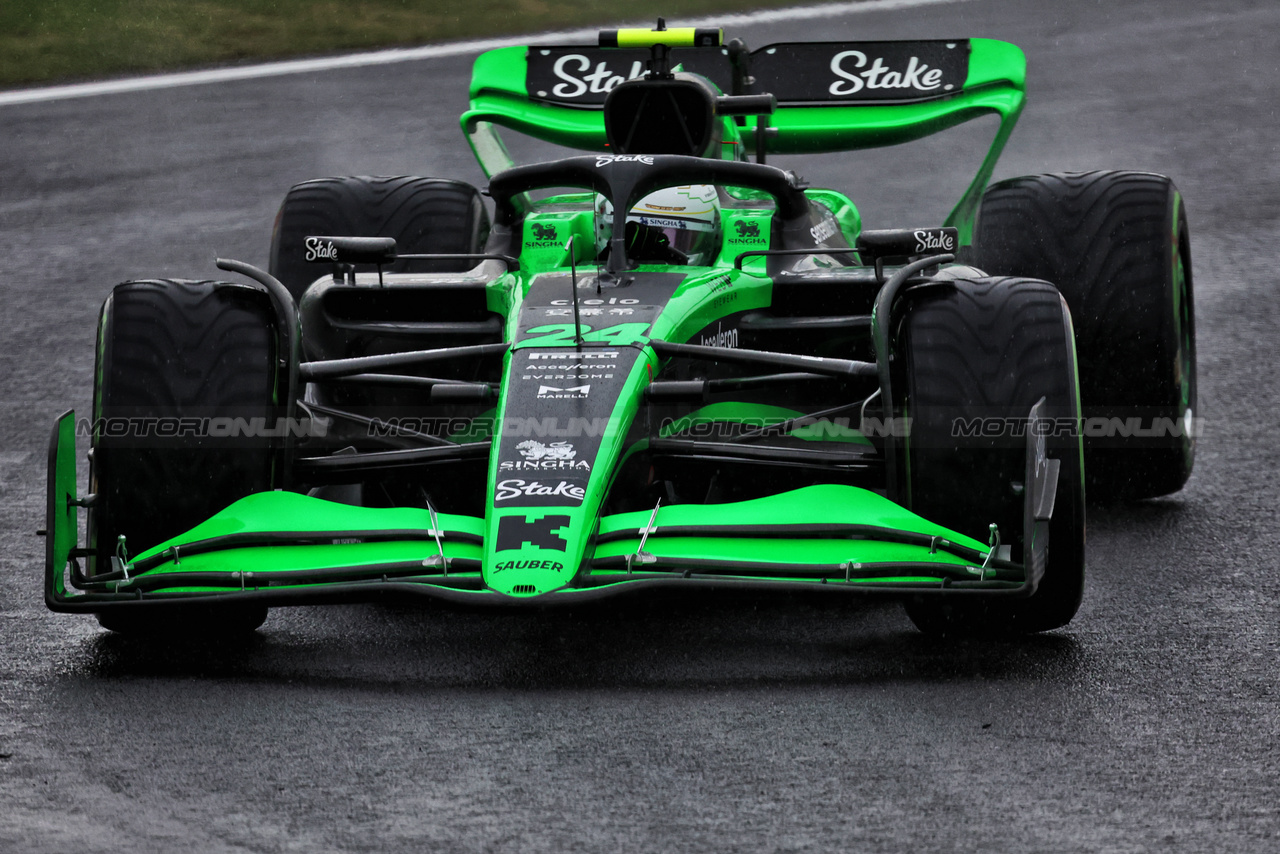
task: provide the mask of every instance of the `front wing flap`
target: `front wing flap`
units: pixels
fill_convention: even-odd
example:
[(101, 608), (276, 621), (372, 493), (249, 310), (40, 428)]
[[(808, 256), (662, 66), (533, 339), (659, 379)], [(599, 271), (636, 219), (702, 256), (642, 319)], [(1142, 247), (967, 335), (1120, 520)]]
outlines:
[(471, 602), (547, 604), (582, 600), (624, 591), (661, 586), (692, 587), (820, 588), (860, 593), (1029, 596), (1043, 573), (1058, 468), (1029, 430), (1025, 524), (1030, 527), (1027, 565), (1000, 559), (994, 548), (925, 520), (872, 491), (843, 485), (816, 485), (753, 500), (714, 505), (676, 505), (601, 517), (582, 566), (565, 569), (561, 586), (549, 590), (501, 579), (502, 594), (493, 589), (496, 574), (534, 569), (541, 580), (547, 568), (483, 563), (484, 518), (419, 509), (353, 507), (282, 490), (247, 496), (191, 530), (123, 563), (114, 572), (86, 577), (80, 572), (76, 508), (74, 412), (60, 418), (51, 440), (45, 593), (53, 611), (101, 611), (194, 599), (252, 600), (274, 605), (356, 601), (414, 594)]

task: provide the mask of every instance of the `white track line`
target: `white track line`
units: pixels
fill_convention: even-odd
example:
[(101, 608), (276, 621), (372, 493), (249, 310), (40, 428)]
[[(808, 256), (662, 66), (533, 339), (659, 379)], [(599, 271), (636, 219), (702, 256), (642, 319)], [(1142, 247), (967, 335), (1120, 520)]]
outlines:
[[(598, 28), (584, 28), (512, 37), (474, 40), (309, 59), (291, 60), (236, 67), (227, 67), (67, 85), (4, 91), (0, 92), (0, 106), (153, 90), (404, 62), (477, 53), (487, 50), (530, 43), (587, 39), (594, 36)], [(733, 26), (834, 17), (867, 12), (878, 12), (964, 1), (960, 0), (857, 0), (850, 2), (724, 15), (680, 22), (682, 26)]]

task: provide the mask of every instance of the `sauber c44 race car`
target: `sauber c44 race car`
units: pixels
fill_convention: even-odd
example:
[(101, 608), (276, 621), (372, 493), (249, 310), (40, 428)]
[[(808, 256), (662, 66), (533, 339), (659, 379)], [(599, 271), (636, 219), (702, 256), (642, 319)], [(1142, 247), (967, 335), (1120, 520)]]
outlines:
[[(484, 192), (459, 181), (419, 177), (342, 177), (307, 181), (288, 191), (274, 229), (269, 273), (235, 260), (216, 263), (241, 281), (139, 279), (116, 286), (101, 309), (92, 417), (61, 416), (49, 455), (46, 602), (55, 611), (95, 613), (108, 629), (202, 632), (255, 629), (272, 606), (428, 596), (471, 603), (565, 604), (642, 589), (750, 588), (896, 596), (923, 632), (1009, 634), (1050, 630), (1069, 623), (1083, 595), (1086, 482), (1096, 498), (1140, 498), (1178, 490), (1190, 474), (1194, 449), (1195, 359), (1188, 231), (1180, 195), (1164, 176), (1116, 171), (1035, 175), (987, 185), (1024, 102), (1024, 54), (1014, 45), (992, 40), (783, 43), (752, 51), (715, 30), (664, 28), (601, 32), (598, 45), (497, 48), (477, 58), (463, 129), (490, 183)], [(768, 155), (841, 152), (906, 142), (994, 113), (1000, 126), (977, 174), (945, 222), (865, 229), (853, 200), (768, 163)], [(577, 151), (563, 159), (517, 166), (498, 131), (506, 128)], [(88, 491), (77, 488), (77, 425), (91, 443)]]

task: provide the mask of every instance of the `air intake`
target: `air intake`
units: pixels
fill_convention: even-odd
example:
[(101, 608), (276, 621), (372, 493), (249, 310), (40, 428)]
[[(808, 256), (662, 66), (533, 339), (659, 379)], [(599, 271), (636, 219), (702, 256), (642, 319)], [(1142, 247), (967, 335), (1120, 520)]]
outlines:
[(620, 154), (673, 154), (704, 157), (708, 152), (716, 126), (715, 93), (700, 81), (686, 77), (656, 80), (642, 79), (622, 83), (610, 92), (604, 104), (606, 135), (611, 151)]

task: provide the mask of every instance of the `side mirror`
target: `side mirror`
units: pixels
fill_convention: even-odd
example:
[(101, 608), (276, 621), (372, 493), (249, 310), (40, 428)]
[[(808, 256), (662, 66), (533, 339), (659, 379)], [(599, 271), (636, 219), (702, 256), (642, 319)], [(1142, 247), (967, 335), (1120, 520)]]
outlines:
[(395, 238), (385, 237), (363, 237), (309, 236), (304, 239), (304, 260), (312, 263), (387, 264), (394, 262), (397, 258), (397, 246)]
[(862, 231), (857, 239), (855, 247), (863, 259), (884, 259), (898, 257), (916, 257), (955, 252), (958, 247), (958, 229), (951, 227), (933, 228)]

